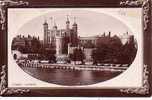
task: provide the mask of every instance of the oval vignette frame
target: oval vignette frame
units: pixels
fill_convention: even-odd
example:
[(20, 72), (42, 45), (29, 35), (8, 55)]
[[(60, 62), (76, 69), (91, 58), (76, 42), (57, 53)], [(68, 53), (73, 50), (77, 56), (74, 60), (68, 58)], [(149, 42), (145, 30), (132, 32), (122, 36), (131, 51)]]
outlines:
[[(1, 73), (0, 94), (4, 96), (150, 96), (151, 94), (151, 84), (150, 86), (151, 80), (150, 82), (151, 73), (150, 75), (151, 70), (150, 65), (151, 65), (150, 61), (151, 57), (151, 51), (150, 53), (151, 45), (150, 47), (151, 41), (150, 42), (151, 34), (151, 27), (150, 29), (151, 23), (151, 0), (139, 1), (141, 0), (133, 1), (130, 0), (126, 1), (119, 1), (120, 5), (118, 4), (113, 3), (113, 6), (111, 5), (100, 3), (102, 2), (94, 1), (97, 3), (90, 3), (89, 0), (87, 5), (86, 6), (83, 2), (81, 6), (84, 7), (129, 7), (142, 7), (143, 11), (143, 21), (144, 41), (144, 48), (150, 48), (148, 49), (144, 49), (144, 55), (143, 60), (144, 58), (143, 75), (143, 86), (142, 86), (138, 88), (134, 88), (122, 89), (124, 88), (118, 89), (73, 89), (43, 89), (45, 90), (40, 89), (32, 90), (34, 89), (27, 88), (23, 89), (19, 88), (11, 88), (7, 87), (7, 81), (8, 83), (7, 76), (7, 59), (4, 59), (1, 69)], [(2, 36), (6, 38), (7, 35), (4, 34), (7, 33), (6, 27), (7, 23), (7, 22), (6, 18), (7, 14), (6, 8), (13, 7), (28, 7), (27, 4), (29, 3), (25, 2), (20, 2), (12, 1), (8, 2), (8, 3), (4, 1), (6, 3), (2, 3), (1, 6), (2, 6), (1, 9), (3, 11), (1, 14), (1, 31), (3, 32)], [(79, 6), (73, 5), (72, 2), (67, 5), (66, 3), (60, 4), (56, 2), (52, 3), (52, 7), (57, 7), (53, 5), (54, 4), (59, 6), (58, 7), (81, 7)], [(50, 7), (48, 5), (49, 1), (48, 3), (47, 1), (46, 6), (44, 2), (44, 6), (46, 7)], [(33, 3), (33, 7), (37, 7), (39, 6), (34, 6), (34, 1), (30, 3)], [(6, 43), (6, 41), (2, 43), (4, 43), (3, 45), (7, 44)], [(68, 93), (64, 93), (67, 91), (68, 91)], [(88, 91), (92, 91), (93, 92), (88, 92)], [(4, 45), (4, 49), (6, 49), (5, 47)], [(102, 1), (105, 2), (107, 1)]]
[[(89, 32), (91, 33), (88, 34), (92, 36), (87, 37), (90, 38), (93, 36), (93, 37), (100, 34), (90, 34), (93, 33), (98, 33), (96, 32), (91, 32), (89, 31), (92, 31), (87, 28), (90, 25), (86, 26), (88, 23), (79, 23), (83, 21), (81, 20), (84, 19), (86, 20), (83, 22), (87, 22), (87, 20), (90, 20), (91, 22), (91, 24), (96, 24), (101, 23), (101, 25), (99, 24), (98, 26), (103, 26), (102, 22), (103, 22), (102, 19), (104, 19), (104, 21), (108, 21), (110, 19), (112, 23), (119, 26), (116, 27), (120, 27), (124, 30), (122, 31), (127, 30), (129, 38), (128, 39), (132, 37), (133, 36), (134, 47), (135, 51), (131, 54), (130, 55), (134, 54), (133, 55), (132, 60), (127, 63), (123, 64), (119, 64), (119, 61), (113, 64), (112, 62), (110, 65), (112, 64), (116, 66), (114, 69), (115, 70), (117, 66), (124, 66), (124, 68), (121, 68), (119, 69), (124, 71), (112, 72), (109, 70), (110, 71), (103, 71), (107, 69), (106, 68), (100, 71), (98, 70), (93, 71), (93, 70), (88, 71), (88, 75), (93, 78), (89, 78), (89, 79), (84, 75), (81, 73), (87, 73), (86, 71), (82, 70), (78, 71), (79, 69), (71, 69), (64, 64), (66, 68), (65, 69), (66, 70), (65, 73), (63, 68), (60, 67), (56, 69), (50, 69), (51, 67), (48, 70), (46, 66), (46, 72), (40, 71), (44, 64), (38, 63), (40, 65), (32, 65), (35, 66), (39, 66), (39, 68), (38, 69), (34, 67), (35, 68), (27, 68), (29, 67), (23, 64), (23, 65), (18, 63), (18, 66), (24, 71), (31, 76), (42, 81), (54, 84), (66, 86), (82, 86), (96, 84), (102, 82), (107, 81), (114, 78), (121, 74), (129, 68), (133, 62), (136, 56), (138, 48), (136, 37), (136, 36), (133, 35), (131, 30), (122, 22), (118, 19), (113, 16), (104, 13), (100, 13), (97, 11), (91, 11), (87, 10), (87, 11), (81, 8), (82, 9), (72, 9), (72, 13), (71, 10), (71, 9), (62, 10), (50, 12), (43, 15), (38, 16), (33, 19), (30, 20), (24, 24), (20, 27), (18, 32), (16, 33), (23, 33), (18, 35), (24, 36), (25, 40), (26, 39), (26, 37), (28, 42), (28, 38), (26, 33), (31, 33), (32, 28), (31, 27), (35, 25), (37, 25), (37, 28), (42, 30), (42, 29), (39, 24), (38, 26), (37, 20), (42, 20), (44, 16), (48, 18), (52, 15), (57, 16), (57, 18), (54, 18), (57, 20), (58, 24), (62, 23), (63, 25), (62, 18), (64, 14), (65, 16), (68, 12), (69, 13), (72, 15), (74, 14), (74, 15), (79, 17), (79, 21), (77, 18), (78, 30), (78, 38), (80, 42), (84, 37), (82, 36), (85, 36), (86, 38), (86, 35), (80, 34), (85, 32), (79, 31), (83, 28), (86, 28), (82, 30), (84, 31), (87, 30), (87, 34)], [(121, 33), (119, 30), (119, 35), (116, 31), (116, 29), (114, 29), (114, 33), (112, 29), (110, 39), (118, 38), (117, 42), (120, 38), (121, 43), (125, 37), (123, 37), (124, 33), (121, 34), (122, 30)], [(45, 73), (45, 77), (49, 70), (50, 70), (47, 76), (54, 76), (58, 75), (57, 73), (53, 74), (49, 74), (49, 73), (53, 71), (53, 73), (55, 72), (59, 72), (61, 77), (60, 76), (58, 80), (56, 77), (46, 78), (43, 77), (43, 73)], [(129, 48), (126, 43), (126, 41), (125, 39), (125, 43), (122, 43), (122, 47), (119, 49), (123, 48), (125, 48), (120, 51), (127, 49), (128, 52)], [(91, 20), (90, 17), (87, 18), (87, 16), (91, 16), (92, 14), (92, 17), (97, 17), (95, 18), (102, 21), (92, 21)], [(33, 34), (36, 37), (41, 37), (40, 34)], [(113, 27), (114, 26), (110, 24), (105, 26), (109, 27)], [(17, 37), (15, 33), (13, 40), (18, 38)], [(16, 49), (15, 49), (10, 52), (17, 52)], [(12, 53), (13, 57), (18, 53)], [(131, 43), (130, 40), (127, 40), (129, 44)], [(80, 67), (77, 65), (73, 65), (71, 66)], [(86, 64), (82, 64), (86, 67), (88, 66)], [(101, 65), (97, 66), (93, 65), (96, 67), (101, 67)], [(108, 67), (110, 67), (105, 64), (104, 66)], [(71, 22), (71, 18), (69, 18), (70, 23)], [(101, 29), (105, 31), (106, 28)], [(74, 78), (76, 81), (72, 82)], [(98, 30), (98, 28), (93, 29), (96, 30)], [(44, 33), (42, 32), (37, 32), (38, 33)], [(105, 37), (106, 40), (107, 36), (107, 34)], [(34, 69), (37, 70), (35, 73)], [(85, 78), (83, 79), (80, 77), (84, 77)], [(31, 38), (33, 36), (30, 34)], [(49, 65), (52, 66), (50, 62)], [(44, 38), (41, 40), (44, 41)], [(25, 66), (27, 67), (25, 69), (24, 65)], [(81, 75), (76, 75), (76, 74), (80, 74)], [(102, 78), (98, 77), (101, 76), (104, 78), (100, 77)], [(66, 82), (63, 80), (66, 79)], [(41, 23), (42, 25), (42, 22), (38, 22)], [(32, 32), (33, 33), (36, 31), (34, 31)], [(102, 35), (105, 34), (104, 32)], [(103, 77), (107, 77), (108, 78), (105, 78)], [(73, 23), (72, 21), (71, 25)], [(64, 25), (61, 26), (64, 27)], [(31, 45), (34, 46), (34, 45), (35, 44)], [(133, 51), (132, 48), (131, 51)], [(128, 64), (128, 66), (125, 65)], [(69, 77), (71, 76), (73, 76), (73, 77)], [(90, 79), (94, 78), (93, 79), (93, 80)], [(51, 29), (53, 28), (48, 28)], [(30, 30), (29, 32), (27, 31)], [(118, 34), (113, 34), (116, 33)], [(44, 43), (39, 43), (42, 44)], [(62, 74), (63, 72), (63, 75), (60, 74)]]

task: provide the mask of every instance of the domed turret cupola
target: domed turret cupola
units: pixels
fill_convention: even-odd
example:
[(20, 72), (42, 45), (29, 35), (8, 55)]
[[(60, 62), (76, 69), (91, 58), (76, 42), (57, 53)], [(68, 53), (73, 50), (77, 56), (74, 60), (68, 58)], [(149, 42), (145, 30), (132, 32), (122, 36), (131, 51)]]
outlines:
[(66, 27), (66, 29), (70, 29), (70, 22), (68, 16), (67, 14), (67, 16)]
[(74, 22), (72, 26), (72, 28), (76, 33), (77, 31), (77, 24), (75, 20), (75, 16), (74, 18)]
[(48, 24), (46, 19), (43, 24), (45, 30), (49, 29), (48, 28)]
[(77, 23), (74, 22), (73, 24), (73, 28), (76, 27), (77, 27)]
[(43, 24), (44, 25), (48, 25), (47, 21), (45, 20)]
[(44, 33), (44, 44), (48, 44), (48, 24), (46, 20), (45, 21), (43, 25)]

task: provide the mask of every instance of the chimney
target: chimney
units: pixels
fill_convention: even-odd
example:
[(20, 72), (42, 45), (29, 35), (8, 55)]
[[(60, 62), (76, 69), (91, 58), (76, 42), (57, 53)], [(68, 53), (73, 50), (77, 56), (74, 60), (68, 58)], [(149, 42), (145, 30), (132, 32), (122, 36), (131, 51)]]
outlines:
[(109, 37), (111, 37), (111, 32), (109, 30)]

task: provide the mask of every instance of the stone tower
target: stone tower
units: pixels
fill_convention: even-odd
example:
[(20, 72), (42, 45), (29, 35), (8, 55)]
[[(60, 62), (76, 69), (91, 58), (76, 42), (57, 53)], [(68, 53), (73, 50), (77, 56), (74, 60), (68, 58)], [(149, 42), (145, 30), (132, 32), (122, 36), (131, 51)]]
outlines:
[(66, 27), (67, 30), (71, 29), (70, 28), (70, 22), (68, 16), (67, 14), (67, 16)]
[(74, 22), (72, 26), (72, 31), (73, 31), (71, 35), (73, 36), (71, 36), (72, 40), (71, 43), (75, 45), (73, 46), (77, 46), (78, 42), (78, 36), (77, 35), (78, 31), (77, 33), (78, 27), (76, 21), (75, 23), (75, 19), (74, 17)]
[(73, 27), (72, 28), (75, 33), (77, 33), (77, 24), (74, 20)]
[(54, 24), (53, 29), (55, 35), (56, 41), (56, 56), (58, 56), (62, 54), (62, 37), (60, 31), (57, 30), (57, 26), (55, 22)]
[(50, 39), (49, 40), (48, 29), (48, 24), (46, 20), (45, 21), (43, 25), (44, 29), (44, 42), (43, 40), (44, 44), (48, 44)]
[(62, 55), (62, 37), (60, 36), (56, 36), (56, 56)]

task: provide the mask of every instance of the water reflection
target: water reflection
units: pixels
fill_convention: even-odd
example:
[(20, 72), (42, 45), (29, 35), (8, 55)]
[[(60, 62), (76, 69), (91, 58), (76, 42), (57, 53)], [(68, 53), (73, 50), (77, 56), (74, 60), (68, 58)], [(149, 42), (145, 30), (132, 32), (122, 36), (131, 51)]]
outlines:
[(80, 70), (82, 71), (76, 70), (60, 69), (38, 68), (22, 67), (23, 70), (34, 77), (43, 81), (56, 84), (63, 85), (69, 85), (67, 86), (76, 85), (88, 85), (93, 84), (107, 80), (112, 78), (120, 74), (121, 72), (99, 71), (94, 71)]

